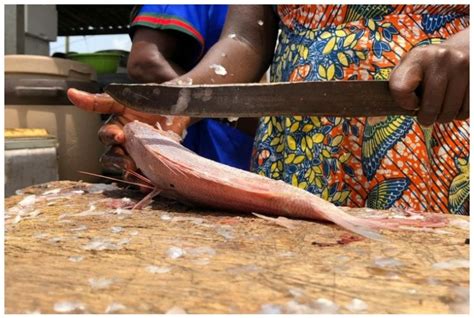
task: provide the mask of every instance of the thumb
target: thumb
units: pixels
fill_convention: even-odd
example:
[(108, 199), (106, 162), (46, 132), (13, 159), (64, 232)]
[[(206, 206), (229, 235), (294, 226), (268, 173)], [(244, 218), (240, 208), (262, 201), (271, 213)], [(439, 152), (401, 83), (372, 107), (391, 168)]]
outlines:
[(67, 95), (70, 101), (76, 106), (86, 111), (107, 114), (115, 113), (117, 114), (121, 114), (125, 111), (125, 106), (115, 101), (110, 95), (106, 94), (92, 94), (87, 92), (72, 88), (67, 90)]
[(392, 96), (399, 106), (405, 109), (412, 110), (419, 108), (420, 99), (417, 95), (417, 91), (423, 79), (423, 69), (420, 62), (416, 57), (411, 58), (409, 53), (408, 55), (399, 65), (395, 67), (391, 74), (389, 81), (389, 87)]

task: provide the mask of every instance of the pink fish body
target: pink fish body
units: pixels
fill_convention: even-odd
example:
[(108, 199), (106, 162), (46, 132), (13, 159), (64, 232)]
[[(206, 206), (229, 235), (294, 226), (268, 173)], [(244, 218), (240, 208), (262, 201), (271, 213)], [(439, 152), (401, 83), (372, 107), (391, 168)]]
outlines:
[[(156, 129), (149, 125), (135, 121), (124, 126), (125, 147), (140, 170), (157, 188), (161, 190), (160, 195), (186, 202), (190, 202), (218, 208), (250, 213), (255, 212), (270, 215), (328, 221), (335, 223), (348, 230), (370, 238), (377, 239), (382, 237), (374, 230), (382, 228), (396, 228), (402, 220), (387, 220), (358, 218), (347, 213), (333, 204), (297, 187), (259, 175), (224, 165), (202, 157), (189, 150), (180, 144), (178, 138), (174, 133)], [(408, 225), (421, 226), (409, 221)]]

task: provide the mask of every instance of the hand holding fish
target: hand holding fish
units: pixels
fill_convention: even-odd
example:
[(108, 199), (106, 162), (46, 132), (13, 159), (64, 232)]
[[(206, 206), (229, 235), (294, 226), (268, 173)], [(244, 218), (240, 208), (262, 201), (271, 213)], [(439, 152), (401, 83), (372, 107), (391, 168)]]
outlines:
[[(92, 94), (75, 89), (69, 89), (67, 93), (69, 98), (72, 103), (83, 110), (103, 114), (113, 114), (99, 130), (98, 135), (101, 142), (108, 147), (100, 159), (103, 166), (109, 169), (125, 171), (129, 170), (136, 171), (136, 165), (123, 146), (125, 139), (123, 131), (123, 127), (126, 123), (137, 120), (143, 122), (153, 125), (159, 123), (164, 130), (170, 130), (180, 135), (188, 125), (190, 120), (186, 117), (174, 117), (172, 123), (169, 123), (167, 118), (162, 116), (139, 112), (125, 107), (117, 102), (106, 94)], [(128, 177), (128, 179), (133, 179), (133, 177)]]

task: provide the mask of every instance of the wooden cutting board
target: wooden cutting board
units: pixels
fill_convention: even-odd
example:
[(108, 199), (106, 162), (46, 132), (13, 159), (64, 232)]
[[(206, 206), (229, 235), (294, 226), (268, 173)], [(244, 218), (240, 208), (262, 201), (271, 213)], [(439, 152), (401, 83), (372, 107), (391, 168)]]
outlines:
[[(49, 184), (25, 189), (23, 194), (6, 198), (5, 267), (5, 307), (7, 313), (39, 312), (44, 313), (72, 312), (77, 313), (164, 313), (168, 311), (194, 313), (307, 313), (330, 312), (347, 313), (356, 312), (379, 313), (449, 313), (466, 311), (468, 306), (469, 270), (469, 247), (464, 240), (469, 236), (467, 216), (449, 216), (455, 224), (434, 232), (384, 232), (386, 243), (357, 239), (347, 232), (333, 225), (306, 221), (295, 221), (289, 229), (250, 215), (239, 215), (187, 207), (172, 201), (159, 199), (148, 209), (131, 213), (118, 207), (128, 203), (123, 198), (139, 199), (135, 192), (116, 190), (100, 193), (101, 186), (70, 182), (54, 182)], [(18, 217), (18, 202), (25, 206), (23, 214)], [(348, 213), (357, 214), (363, 212), (354, 208)]]

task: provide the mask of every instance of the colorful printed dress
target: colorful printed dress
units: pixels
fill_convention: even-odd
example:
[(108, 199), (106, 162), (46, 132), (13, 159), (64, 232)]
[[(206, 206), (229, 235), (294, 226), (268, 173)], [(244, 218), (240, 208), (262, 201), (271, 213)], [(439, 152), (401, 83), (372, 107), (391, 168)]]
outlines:
[[(469, 121), (459, 121), (422, 128), (414, 117), (394, 116), (359, 118), (281, 116), (261, 118), (254, 147), (252, 169), (259, 174), (282, 180), (318, 195), (338, 205), (379, 209), (402, 208), (412, 208), (422, 211), (468, 214), (469, 198)], [(469, 6), (457, 5), (343, 5), (310, 6), (282, 5), (276, 8), (281, 20), (281, 32), (271, 71), (272, 81), (377, 80), (388, 79), (391, 71), (404, 55), (414, 47), (440, 43), (454, 34), (469, 26)]]

